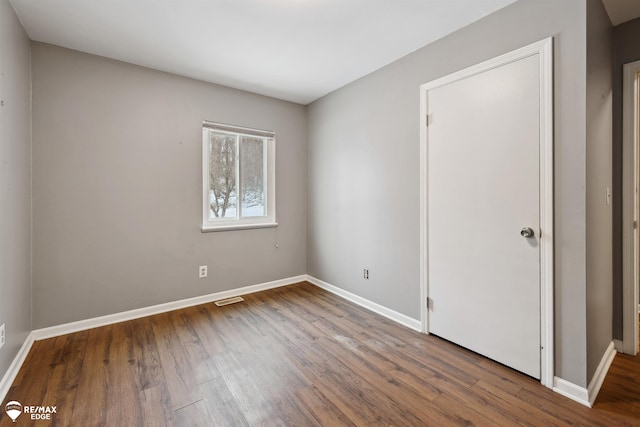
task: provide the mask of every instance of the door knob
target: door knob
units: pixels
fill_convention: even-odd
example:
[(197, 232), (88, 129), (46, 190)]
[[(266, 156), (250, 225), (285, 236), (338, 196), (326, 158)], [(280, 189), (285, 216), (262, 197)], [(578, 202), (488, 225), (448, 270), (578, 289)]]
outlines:
[(535, 234), (533, 229), (529, 227), (525, 227), (521, 229), (520, 233), (522, 237), (529, 238), (534, 237), (534, 233)]

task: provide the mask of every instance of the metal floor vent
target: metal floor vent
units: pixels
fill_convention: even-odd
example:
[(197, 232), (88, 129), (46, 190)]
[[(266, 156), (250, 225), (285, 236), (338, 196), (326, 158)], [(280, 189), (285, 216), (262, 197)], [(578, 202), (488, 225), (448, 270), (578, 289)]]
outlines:
[(227, 305), (244, 301), (245, 300), (241, 297), (234, 297), (225, 299), (215, 301), (216, 306), (223, 306)]

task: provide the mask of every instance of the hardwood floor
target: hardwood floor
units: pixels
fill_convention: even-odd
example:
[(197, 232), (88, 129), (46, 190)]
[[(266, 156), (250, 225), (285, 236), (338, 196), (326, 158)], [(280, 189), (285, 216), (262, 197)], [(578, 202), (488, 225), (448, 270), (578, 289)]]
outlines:
[[(611, 366), (595, 403), (594, 408), (600, 411), (619, 415), (623, 415), (636, 420), (637, 425), (640, 425), (640, 353), (636, 356), (632, 356), (624, 354), (618, 353), (615, 358)], [(640, 314), (639, 316), (639, 326), (640, 324)]]
[(245, 296), (245, 302), (222, 307), (207, 304), (36, 342), (6, 397), (26, 405), (57, 406), (51, 421), (31, 421), (24, 412), (15, 425), (2, 410), (0, 426), (54, 425), (59, 426), (233, 426), (240, 425), (346, 426), (377, 425), (413, 426), (480, 425), (488, 426), (535, 425), (640, 425), (640, 417), (636, 403), (640, 392), (635, 388), (633, 406), (601, 397), (594, 409), (588, 409), (541, 386), (537, 381), (438, 338), (409, 330), (307, 283), (303, 283)]

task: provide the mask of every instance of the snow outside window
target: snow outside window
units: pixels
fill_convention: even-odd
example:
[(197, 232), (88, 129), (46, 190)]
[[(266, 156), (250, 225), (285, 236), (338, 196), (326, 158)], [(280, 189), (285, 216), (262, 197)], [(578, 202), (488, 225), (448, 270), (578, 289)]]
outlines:
[(277, 227), (275, 217), (275, 136), (274, 132), (210, 122), (203, 122), (203, 231), (217, 231), (247, 228)]

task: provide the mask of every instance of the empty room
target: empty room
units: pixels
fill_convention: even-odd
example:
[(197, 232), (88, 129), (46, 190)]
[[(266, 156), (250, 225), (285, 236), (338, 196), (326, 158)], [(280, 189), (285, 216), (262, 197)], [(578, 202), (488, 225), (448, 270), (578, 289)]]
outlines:
[(640, 227), (640, 1), (629, 0), (0, 0), (0, 426), (257, 426), (640, 425)]

